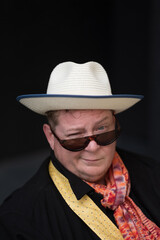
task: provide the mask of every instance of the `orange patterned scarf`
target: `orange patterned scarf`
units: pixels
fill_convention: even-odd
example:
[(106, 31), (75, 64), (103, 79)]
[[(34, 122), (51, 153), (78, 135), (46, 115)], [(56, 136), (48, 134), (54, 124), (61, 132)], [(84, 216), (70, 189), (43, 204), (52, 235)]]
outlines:
[(107, 185), (103, 185), (92, 183), (87, 182), (90, 186), (94, 188), (96, 192), (101, 194), (105, 197), (101, 200), (101, 204), (106, 208), (107, 207), (114, 210), (114, 216), (118, 227), (121, 232), (124, 239), (127, 240), (132, 240), (130, 239), (138, 240), (142, 239), (149, 240), (160, 240), (160, 228), (146, 217), (142, 212), (136, 205), (129, 196), (130, 190), (130, 184), (129, 175), (127, 170), (123, 162), (117, 152), (116, 152), (114, 157), (113, 162), (109, 170), (107, 175), (106, 180)]

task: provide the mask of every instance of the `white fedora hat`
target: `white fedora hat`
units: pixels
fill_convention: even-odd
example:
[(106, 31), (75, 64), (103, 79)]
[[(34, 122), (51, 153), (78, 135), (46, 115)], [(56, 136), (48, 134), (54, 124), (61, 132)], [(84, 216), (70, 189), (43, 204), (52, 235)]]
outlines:
[(22, 104), (33, 111), (39, 114), (45, 115), (49, 111), (54, 110), (77, 109), (110, 109), (115, 111), (115, 113), (119, 113), (129, 108), (141, 100), (143, 97), (142, 95), (112, 94), (111, 89), (110, 83), (106, 72), (102, 66), (98, 63), (92, 61), (81, 64), (74, 63), (69, 61), (58, 64), (53, 70), (50, 77), (46, 94), (36, 94), (22, 95), (17, 97), (17, 100)]

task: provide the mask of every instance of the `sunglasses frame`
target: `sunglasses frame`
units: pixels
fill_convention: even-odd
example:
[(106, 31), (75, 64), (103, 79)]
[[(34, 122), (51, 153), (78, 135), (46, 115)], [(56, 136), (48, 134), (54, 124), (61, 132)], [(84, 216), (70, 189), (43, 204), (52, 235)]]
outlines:
[[(115, 118), (115, 129), (111, 131), (106, 132), (98, 134), (87, 136), (79, 138), (71, 139), (65, 139), (63, 140), (58, 137), (52, 129), (50, 125), (49, 124), (52, 133), (56, 138), (63, 148), (64, 148), (70, 151), (75, 152), (81, 151), (85, 149), (88, 145), (90, 142), (90, 141), (94, 140), (98, 145), (102, 146), (106, 146), (114, 142), (120, 135), (121, 130), (120, 125), (116, 117)], [(86, 139), (85, 143), (84, 141), (84, 146), (80, 148), (75, 149), (71, 149), (65, 146), (64, 143), (67, 141), (73, 140), (77, 140), (80, 139)], [(102, 145), (104, 144), (99, 144), (96, 138), (100, 135), (107, 133), (112, 133), (110, 132), (115, 132), (115, 137), (110, 141), (106, 144)]]

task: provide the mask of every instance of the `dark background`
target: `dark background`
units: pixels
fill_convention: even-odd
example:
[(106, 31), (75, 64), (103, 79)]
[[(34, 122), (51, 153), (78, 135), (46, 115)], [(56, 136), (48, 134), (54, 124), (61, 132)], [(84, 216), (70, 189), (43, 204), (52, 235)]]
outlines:
[(42, 125), (46, 118), (28, 110), (16, 101), (16, 97), (22, 94), (41, 93), (45, 93), (50, 73), (57, 64), (64, 61), (74, 61), (78, 63), (82, 63), (88, 61), (96, 61), (102, 64), (106, 70), (110, 79), (113, 93), (118, 93), (141, 94), (146, 97), (139, 103), (124, 113), (119, 114), (119, 118), (122, 128), (122, 135), (118, 142), (119, 146), (125, 149), (155, 158), (159, 161), (160, 110), (160, 98), (159, 94), (160, 84), (160, 0), (124, 0), (86, 1), (80, 0), (52, 1), (6, 0), (0, 2), (0, 27), (1, 41), (0, 45), (1, 67), (0, 75), (1, 79), (1, 92), (0, 96), (1, 108), (1, 128), (0, 177), (1, 199), (18, 186), (24, 182), (35, 172), (41, 161), (48, 155), (49, 149), (42, 130)]

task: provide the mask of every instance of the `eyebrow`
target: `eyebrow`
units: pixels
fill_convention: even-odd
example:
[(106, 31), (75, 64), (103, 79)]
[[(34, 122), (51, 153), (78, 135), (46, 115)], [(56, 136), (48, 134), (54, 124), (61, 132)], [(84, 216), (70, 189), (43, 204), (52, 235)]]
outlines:
[(76, 135), (76, 134), (85, 132), (84, 129), (85, 128), (73, 128), (66, 130), (65, 136), (67, 137), (70, 136)]
[(96, 124), (98, 125), (99, 124), (103, 122), (108, 119), (110, 118), (107, 116), (103, 118), (103, 119), (99, 121), (98, 120)]
[[(76, 128), (72, 127), (74, 128), (67, 129), (65, 134), (66, 138), (68, 136), (76, 135), (76, 134), (85, 132), (84, 128), (78, 127), (79, 128), (75, 127)], [(107, 115), (106, 117), (105, 117), (101, 120), (96, 122), (95, 125), (99, 125), (100, 124), (109, 118)]]

